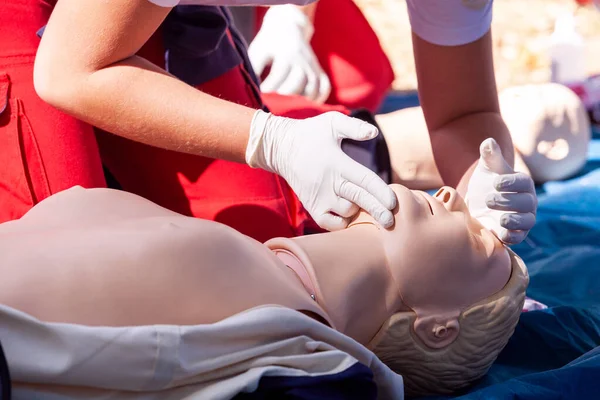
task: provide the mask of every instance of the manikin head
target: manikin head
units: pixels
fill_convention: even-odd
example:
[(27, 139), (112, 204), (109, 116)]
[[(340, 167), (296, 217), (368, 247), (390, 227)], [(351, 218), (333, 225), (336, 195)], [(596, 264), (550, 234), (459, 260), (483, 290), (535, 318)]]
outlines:
[[(330, 233), (314, 239), (300, 238), (294, 242), (301, 246), (287, 246), (305, 265), (307, 270), (314, 270), (314, 265), (326, 263), (321, 269), (327, 271), (332, 261), (330, 254), (337, 254), (333, 261), (343, 263), (354, 269), (383, 269), (381, 290), (396, 298), (385, 303), (386, 311), (374, 310), (370, 313), (379, 315), (374, 328), (363, 342), (389, 367), (404, 377), (406, 394), (419, 395), (451, 392), (467, 385), (485, 374), (513, 332), (522, 310), (528, 278), (524, 264), (475, 219), (471, 217), (463, 200), (454, 189), (445, 187), (432, 196), (420, 191), (411, 191), (400, 185), (391, 185), (398, 198), (398, 207), (394, 210), (395, 224), (391, 229), (383, 229), (366, 212), (361, 212), (345, 231)], [(378, 296), (374, 292), (340, 276), (333, 285), (343, 282), (356, 288), (356, 295)], [(334, 320), (345, 303), (329, 304), (323, 304)], [(266, 244), (274, 249), (286, 242), (277, 240)], [(359, 247), (360, 242), (369, 242), (369, 247)]]
[(499, 96), (502, 114), (511, 134), (515, 148), (521, 153), (534, 181), (541, 183), (551, 180), (565, 179), (577, 173), (586, 163), (588, 146), (591, 136), (590, 122), (584, 105), (578, 96), (568, 88), (560, 84), (548, 83), (544, 84), (518, 86), (503, 90)]
[[(463, 199), (454, 189), (443, 187), (433, 197), (423, 192), (411, 191), (401, 186), (394, 186), (399, 202), (394, 229), (380, 231), (392, 275), (404, 304), (412, 310), (395, 313), (384, 325), (368, 346), (391, 368), (405, 377), (406, 394), (419, 395), (435, 393), (449, 393), (472, 382), (485, 374), (512, 334), (520, 316), (528, 282), (527, 271), (522, 261), (470, 215)], [(354, 223), (374, 223), (366, 213), (362, 213)]]

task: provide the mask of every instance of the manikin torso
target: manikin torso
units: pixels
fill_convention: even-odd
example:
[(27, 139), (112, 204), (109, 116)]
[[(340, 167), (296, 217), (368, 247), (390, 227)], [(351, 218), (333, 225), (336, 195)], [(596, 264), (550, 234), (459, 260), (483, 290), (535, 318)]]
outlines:
[(54, 196), (38, 205), (20, 220), (0, 225), (0, 264), (3, 277), (0, 281), (0, 302), (46, 321), (115, 326), (131, 325), (176, 324), (182, 325), (212, 323), (248, 309), (266, 304), (274, 304), (327, 317), (318, 305), (308, 294), (294, 273), (263, 245), (221, 224), (180, 216), (139, 197), (117, 191), (74, 188)]
[(0, 302), (30, 314), (42, 320), (96, 325), (197, 324), (212, 323), (256, 306), (275, 304), (304, 312), (364, 344), (369, 344), (381, 327), (394, 313), (414, 310), (422, 321), (424, 341), (433, 348), (447, 344), (453, 337), (431, 338), (427, 331), (447, 329), (462, 309), (502, 289), (510, 274), (510, 263), (501, 244), (470, 217), (462, 200), (452, 189), (441, 190), (435, 198), (395, 185), (400, 207), (395, 210), (396, 224), (393, 229), (383, 230), (364, 212), (346, 230), (291, 239), (274, 239), (265, 246), (221, 224), (180, 216), (137, 196), (112, 190), (75, 188), (52, 197), (39, 204), (20, 220), (0, 225), (0, 262), (3, 278), (0, 282)]

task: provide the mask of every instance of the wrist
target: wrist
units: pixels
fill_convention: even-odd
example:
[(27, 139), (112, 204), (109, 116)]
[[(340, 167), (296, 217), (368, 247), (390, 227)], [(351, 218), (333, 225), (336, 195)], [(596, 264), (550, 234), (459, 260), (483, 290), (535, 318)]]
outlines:
[(254, 115), (251, 124), (249, 138), (246, 150), (245, 159), (247, 164), (253, 168), (259, 168), (283, 176), (283, 172), (282, 167), (285, 167), (287, 160), (290, 156), (290, 142), (287, 138), (290, 127), (294, 124), (295, 120), (291, 118), (276, 116), (258, 109)]
[(249, 136), (245, 154), (245, 160), (248, 165), (253, 168), (259, 168), (272, 171), (267, 162), (265, 147), (265, 135), (267, 128), (267, 124), (272, 115), (262, 110), (257, 110), (254, 114), (251, 122)]

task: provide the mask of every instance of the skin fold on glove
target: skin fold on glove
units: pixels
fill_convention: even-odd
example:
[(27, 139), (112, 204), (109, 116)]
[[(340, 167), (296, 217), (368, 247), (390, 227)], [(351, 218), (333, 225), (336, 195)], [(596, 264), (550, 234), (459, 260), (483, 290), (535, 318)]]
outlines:
[(321, 67), (310, 43), (314, 30), (312, 23), (299, 7), (292, 5), (272, 6), (266, 13), (260, 30), (249, 46), (248, 53), (250, 61), (257, 75), (261, 76), (267, 67), (271, 67), (269, 74), (261, 85), (261, 90), (266, 93), (274, 92), (285, 95), (301, 95), (319, 103), (324, 103), (330, 95), (331, 85), (329, 79)]
[(250, 136), (246, 152), (246, 161), (249, 166), (266, 170), (282, 176), (294, 191), (303, 205), (320, 227), (332, 231), (345, 228), (353, 216), (362, 208), (385, 228), (391, 227), (394, 222), (391, 210), (395, 208), (397, 201), (395, 193), (377, 174), (352, 159), (341, 150), (341, 143), (343, 139), (362, 141), (376, 137), (379, 133), (376, 127), (358, 119), (349, 117), (337, 112), (329, 112), (315, 117), (302, 120), (280, 117), (258, 110), (252, 121)]
[(502, 241), (507, 244), (517, 244), (523, 241), (536, 222), (537, 200), (533, 179), (524, 173), (516, 173), (505, 160), (498, 144), (494, 139), (488, 138), (480, 145), (480, 158), (467, 187), (466, 203), (472, 216), (478, 219), (484, 227), (490, 230)]

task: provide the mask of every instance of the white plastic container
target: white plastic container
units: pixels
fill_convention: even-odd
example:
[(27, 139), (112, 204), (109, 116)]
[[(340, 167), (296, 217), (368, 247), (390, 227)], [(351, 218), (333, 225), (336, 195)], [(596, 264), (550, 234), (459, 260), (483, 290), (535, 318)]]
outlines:
[(550, 37), (550, 44), (549, 48), (552, 65), (552, 81), (563, 84), (571, 84), (584, 81), (586, 77), (585, 55), (584, 38), (576, 31), (575, 20), (573, 14), (565, 14), (557, 18), (554, 31)]

